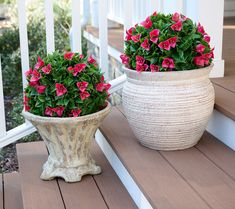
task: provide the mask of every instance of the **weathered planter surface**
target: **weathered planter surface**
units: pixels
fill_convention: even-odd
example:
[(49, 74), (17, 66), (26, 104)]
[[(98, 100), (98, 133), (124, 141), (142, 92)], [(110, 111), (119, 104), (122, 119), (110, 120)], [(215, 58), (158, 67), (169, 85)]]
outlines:
[(136, 71), (125, 68), (125, 72), (127, 76), (127, 81), (124, 86), (123, 91), (123, 106), (126, 116), (133, 131), (140, 143), (147, 147), (158, 150), (175, 150), (188, 148), (194, 146), (200, 139), (206, 127), (213, 110), (214, 102), (214, 88), (208, 77), (212, 67), (210, 66), (205, 68), (185, 71), (161, 72), (154, 72), (156, 73), (147, 72), (137, 73)]
[(32, 114), (28, 112), (22, 112), (23, 116), (33, 124), (37, 129), (44, 141), (47, 147), (49, 152), (49, 156), (47, 162), (43, 166), (43, 171), (41, 175), (41, 179), (46, 180), (50, 180), (56, 177), (61, 177), (67, 182), (73, 182), (80, 181), (83, 175), (92, 174), (92, 175), (101, 173), (101, 168), (95, 164), (95, 162), (92, 158), (89, 151), (91, 142), (97, 129), (102, 121), (107, 115), (110, 111), (110, 103), (106, 108), (96, 113), (85, 116), (78, 117), (74, 118), (66, 118), (44, 117), (39, 116)]

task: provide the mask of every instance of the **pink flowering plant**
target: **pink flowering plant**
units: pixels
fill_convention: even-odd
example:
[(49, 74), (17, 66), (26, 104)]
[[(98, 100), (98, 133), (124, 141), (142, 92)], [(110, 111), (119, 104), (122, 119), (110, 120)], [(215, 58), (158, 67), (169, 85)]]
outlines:
[(213, 50), (210, 45), (210, 35), (209, 37), (200, 23), (197, 25), (190, 19), (179, 13), (171, 14), (167, 15), (155, 12), (140, 24), (137, 24), (126, 31), (125, 46), (125, 51), (120, 57), (123, 63), (129, 68), (139, 72), (146, 71), (156, 72), (161, 71), (178, 71), (195, 69), (204, 67), (210, 65), (214, 57)]
[(91, 56), (85, 57), (81, 54), (69, 52), (62, 54), (55, 52), (47, 56), (43, 59), (39, 57), (35, 66), (26, 72), (26, 76), (28, 84), (25, 90), (24, 102), (25, 110), (37, 115), (49, 117), (76, 117), (94, 113), (102, 109), (107, 105), (106, 101), (109, 95), (108, 91), (110, 87), (110, 84), (106, 83), (102, 74), (98, 67), (95, 59)]

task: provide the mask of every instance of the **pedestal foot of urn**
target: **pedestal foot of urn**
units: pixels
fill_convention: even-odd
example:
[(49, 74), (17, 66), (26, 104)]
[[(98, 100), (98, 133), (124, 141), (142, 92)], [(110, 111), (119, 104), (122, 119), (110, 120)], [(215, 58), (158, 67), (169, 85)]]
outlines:
[(81, 165), (76, 167), (60, 167), (49, 164), (48, 161), (44, 164), (43, 169), (43, 171), (40, 177), (43, 180), (51, 180), (57, 177), (63, 178), (66, 182), (76, 182), (81, 181), (82, 177), (83, 176), (88, 174), (93, 175), (100, 174), (101, 172), (101, 167), (96, 165), (94, 162), (91, 162), (85, 165)]

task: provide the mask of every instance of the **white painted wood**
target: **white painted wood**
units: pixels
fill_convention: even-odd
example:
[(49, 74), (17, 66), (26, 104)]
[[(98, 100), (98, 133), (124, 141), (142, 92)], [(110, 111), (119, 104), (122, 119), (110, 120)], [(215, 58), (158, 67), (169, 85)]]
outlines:
[[(213, 77), (218, 77), (223, 76), (224, 69), (222, 57), (222, 47), (223, 29), (224, 7), (224, 0), (198, 0), (196, 1), (197, 5), (195, 9), (197, 12), (196, 21), (200, 22), (204, 27), (206, 31), (211, 37), (211, 46), (215, 47), (214, 53), (215, 57), (215, 65), (212, 72)], [(191, 0), (187, 0), (189, 5)], [(216, 66), (216, 63), (219, 63), (219, 66)]]
[(45, 0), (45, 13), (46, 31), (46, 40), (47, 52), (48, 54), (54, 52), (55, 50), (54, 33), (54, 23), (53, 6), (53, 0)]
[(163, 2), (162, 0), (163, 6), (163, 11), (165, 14), (178, 12), (181, 13), (183, 12), (183, 7), (184, 1), (182, 0), (164, 0)]
[(4, 101), (3, 89), (2, 76), (1, 61), (1, 55), (0, 58), (0, 138), (6, 135), (6, 129), (5, 116), (5, 112), (4, 108), (5, 110)]
[(21, 59), (22, 73), (23, 87), (25, 87), (27, 83), (25, 75), (25, 73), (29, 68), (29, 55), (28, 44), (27, 25), (27, 20), (26, 11), (25, 0), (19, 0), (17, 1), (18, 13), (19, 27), (20, 41)]
[(126, 0), (126, 5), (124, 7), (124, 12), (123, 10), (124, 14), (124, 40), (126, 36), (126, 30), (127, 30), (132, 27), (133, 23), (132, 19), (133, 13), (133, 0)]
[(29, 123), (25, 123), (9, 131), (7, 131), (7, 134), (0, 139), (0, 148), (1, 148), (10, 144), (36, 131), (36, 129), (33, 125), (28, 122)]
[(116, 154), (105, 138), (99, 130), (97, 130), (95, 137), (96, 141), (100, 147), (106, 157), (114, 170), (132, 198), (135, 203), (139, 209), (153, 209), (151, 205), (131, 176)]
[(213, 114), (210, 120), (206, 130), (222, 142), (231, 148), (235, 151), (235, 121), (229, 118), (218, 111), (214, 109)]
[(104, 73), (105, 78), (108, 79), (108, 26), (107, 21), (108, 5), (108, 1), (106, 0), (101, 0), (103, 1), (99, 1), (99, 7), (98, 5), (99, 11), (99, 41), (100, 45), (99, 49), (100, 57), (100, 62), (99, 64), (101, 69)]
[(123, 85), (126, 81), (126, 75), (124, 74), (120, 76), (115, 79), (111, 80), (109, 83), (111, 84), (111, 89), (110, 87), (109, 93), (111, 94), (123, 88)]
[(82, 53), (81, 42), (81, 25), (80, 8), (80, 0), (72, 0), (72, 45), (71, 47), (73, 52), (77, 52)]

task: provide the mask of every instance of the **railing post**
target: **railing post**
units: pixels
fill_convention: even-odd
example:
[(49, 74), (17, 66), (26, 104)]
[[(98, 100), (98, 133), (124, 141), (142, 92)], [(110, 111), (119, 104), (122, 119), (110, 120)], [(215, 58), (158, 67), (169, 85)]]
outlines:
[(0, 122), (1, 120), (0, 125), (0, 137), (2, 137), (6, 135), (6, 128), (5, 117), (4, 102), (3, 88), (2, 77), (1, 61), (1, 54), (0, 56), (0, 120), (1, 118)]
[(25, 73), (29, 68), (29, 55), (28, 44), (27, 25), (27, 20), (26, 11), (25, 0), (18, 0), (18, 5), (17, 3), (18, 9), (19, 28), (20, 42), (21, 57), (22, 75), (23, 87), (25, 87), (27, 82), (26, 81)]
[(106, 0), (99, 0), (99, 7), (98, 5), (99, 11), (99, 38), (100, 44), (99, 43), (100, 56), (100, 67), (104, 73), (104, 74), (107, 80), (108, 78), (108, 23), (107, 19), (108, 7), (108, 1)]
[(71, 45), (73, 53), (74, 52), (77, 52), (82, 53), (81, 40), (81, 25), (80, 8), (80, 0), (72, 0), (72, 47)]
[(47, 54), (54, 52), (55, 48), (54, 37), (54, 23), (53, 6), (53, 1), (51, 0), (45, 0), (45, 13), (46, 31), (46, 38)]

